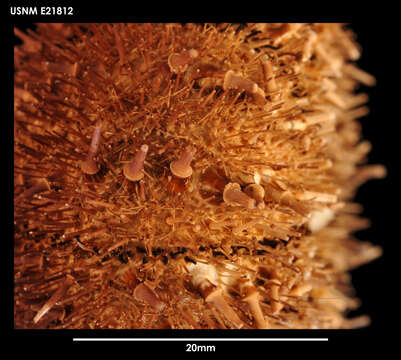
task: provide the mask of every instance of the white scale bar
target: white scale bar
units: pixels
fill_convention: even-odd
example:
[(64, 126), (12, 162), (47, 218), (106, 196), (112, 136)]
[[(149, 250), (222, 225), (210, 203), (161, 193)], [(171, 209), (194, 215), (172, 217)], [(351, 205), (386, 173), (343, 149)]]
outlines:
[(198, 341), (217, 342), (215, 341), (328, 341), (328, 338), (73, 338), (73, 341), (179, 341), (183, 342)]

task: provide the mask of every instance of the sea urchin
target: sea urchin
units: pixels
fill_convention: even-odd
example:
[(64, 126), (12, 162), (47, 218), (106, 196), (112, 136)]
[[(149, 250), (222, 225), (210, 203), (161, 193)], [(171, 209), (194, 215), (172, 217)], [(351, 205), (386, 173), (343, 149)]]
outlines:
[(348, 320), (346, 312), (358, 306), (347, 271), (381, 255), (380, 248), (352, 238), (352, 232), (366, 226), (366, 220), (359, 218), (360, 206), (352, 201), (357, 187), (367, 179), (386, 175), (381, 165), (363, 165), (371, 144), (361, 140), (359, 118), (367, 114), (367, 95), (354, 92), (360, 83), (374, 85), (375, 79), (354, 65), (361, 53), (350, 31), (342, 24), (134, 24), (38, 24), (35, 31), (14, 30), (23, 43), (15, 48), (14, 236), (15, 328), (142, 328), (201, 329), (224, 328), (347, 328), (367, 325), (367, 316)]

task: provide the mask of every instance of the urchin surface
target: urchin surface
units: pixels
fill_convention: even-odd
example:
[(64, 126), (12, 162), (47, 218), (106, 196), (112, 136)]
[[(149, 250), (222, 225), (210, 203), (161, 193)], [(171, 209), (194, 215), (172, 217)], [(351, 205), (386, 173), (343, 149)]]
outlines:
[(366, 165), (370, 143), (362, 139), (359, 119), (368, 113), (366, 94), (356, 92), (361, 84), (374, 86), (375, 78), (354, 65), (361, 53), (352, 32), (342, 24), (107, 24), (37, 24), (35, 31), (14, 30), (23, 43), (14, 48), (14, 323), (16, 328), (231, 329), (313, 329), (352, 328), (368, 325), (368, 315), (350, 319), (346, 314), (360, 303), (352, 287), (349, 270), (379, 257), (382, 249), (352, 237), (352, 233), (369, 225), (366, 219), (360, 218), (361, 206), (352, 201), (357, 187), (368, 179), (383, 177), (386, 169), (379, 165)]

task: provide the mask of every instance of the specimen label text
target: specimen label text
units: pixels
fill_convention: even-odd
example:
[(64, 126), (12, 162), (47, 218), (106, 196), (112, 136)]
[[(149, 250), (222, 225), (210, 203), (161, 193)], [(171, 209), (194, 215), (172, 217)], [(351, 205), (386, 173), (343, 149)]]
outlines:
[(73, 7), (38, 7), (34, 6), (18, 7), (12, 6), (14, 7), (10, 7), (10, 14), (13, 15), (74, 15), (74, 11)]

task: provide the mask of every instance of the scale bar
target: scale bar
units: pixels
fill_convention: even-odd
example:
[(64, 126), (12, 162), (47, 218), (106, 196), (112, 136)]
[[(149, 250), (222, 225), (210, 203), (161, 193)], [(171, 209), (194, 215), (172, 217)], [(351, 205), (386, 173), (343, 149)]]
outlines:
[(179, 341), (183, 342), (198, 341), (214, 342), (221, 341), (227, 341), (225, 342), (234, 341), (243, 341), (247, 342), (264, 341), (317, 341), (328, 341), (328, 338), (73, 338), (73, 341), (84, 341), (88, 342), (93, 341), (155, 341)]

